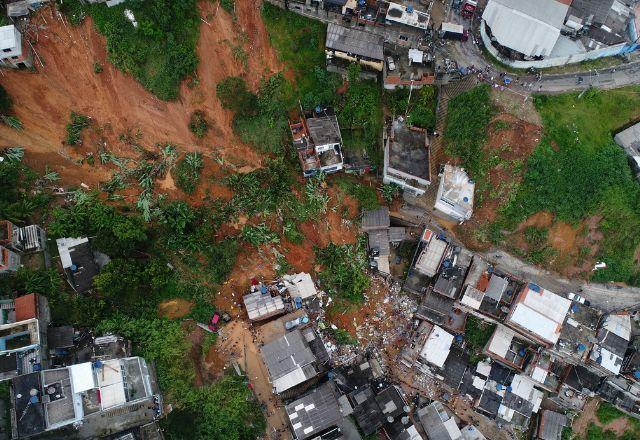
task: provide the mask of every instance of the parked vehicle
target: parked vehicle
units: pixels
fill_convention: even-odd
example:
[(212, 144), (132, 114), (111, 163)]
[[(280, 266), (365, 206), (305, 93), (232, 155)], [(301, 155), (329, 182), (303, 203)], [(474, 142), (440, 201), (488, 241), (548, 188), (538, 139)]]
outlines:
[(388, 55), (387, 60), (388, 70), (391, 71), (395, 71), (396, 69), (395, 63), (392, 57)]
[(575, 293), (571, 292), (569, 293), (568, 294), (568, 299), (588, 306), (590, 305), (590, 302), (588, 301), (583, 297)]
[(219, 328), (219, 326), (218, 325), (221, 317), (220, 313), (216, 311), (213, 315), (209, 324), (208, 327), (212, 332), (218, 332)]
[(301, 324), (305, 324), (309, 322), (309, 320), (308, 316), (304, 315), (300, 317), (286, 322), (285, 323), (285, 328), (286, 330), (290, 330), (296, 327)]

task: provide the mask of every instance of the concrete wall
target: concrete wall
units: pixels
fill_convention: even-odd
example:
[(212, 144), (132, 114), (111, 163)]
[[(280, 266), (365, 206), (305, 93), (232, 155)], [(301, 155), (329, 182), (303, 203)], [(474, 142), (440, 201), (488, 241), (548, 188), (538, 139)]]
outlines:
[(495, 47), (493, 46), (485, 28), (485, 23), (483, 20), (480, 27), (481, 35), (484, 45), (491, 54), (493, 56), (502, 63), (511, 67), (520, 69), (537, 68), (545, 68), (566, 65), (609, 56), (613, 56), (629, 52), (632, 48), (623, 43), (583, 53), (562, 57), (549, 58), (537, 61), (518, 61), (510, 60), (501, 55)]

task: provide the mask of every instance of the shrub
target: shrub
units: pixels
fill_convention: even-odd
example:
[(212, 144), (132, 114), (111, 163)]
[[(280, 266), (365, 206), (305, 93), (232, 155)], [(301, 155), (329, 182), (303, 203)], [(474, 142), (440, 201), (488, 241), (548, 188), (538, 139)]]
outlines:
[(257, 97), (249, 91), (245, 82), (242, 78), (235, 76), (229, 76), (216, 85), (216, 94), (222, 105), (226, 109), (232, 110), (234, 113), (242, 115), (249, 115), (254, 113), (257, 105)]
[(13, 103), (11, 98), (6, 89), (0, 85), (0, 114), (7, 114), (11, 112)]
[(332, 295), (345, 300), (355, 303), (362, 303), (364, 300), (364, 293), (370, 285), (370, 279), (365, 270), (368, 263), (366, 252), (363, 243), (352, 245), (348, 244), (342, 245), (338, 245), (331, 243), (326, 247), (321, 249), (316, 249), (317, 262), (323, 266), (319, 276), (324, 288)]
[(96, 61), (94, 64), (94, 73), (98, 74), (102, 73), (104, 69), (101, 63)]
[(190, 194), (194, 192), (199, 182), (202, 169), (204, 165), (201, 153), (195, 152), (185, 154), (183, 159), (179, 161), (176, 167), (176, 185), (187, 194)]
[(618, 419), (622, 417), (627, 417), (624, 413), (611, 404), (607, 402), (601, 402), (597, 409), (596, 414), (598, 419), (601, 423), (606, 425), (614, 420)]
[(231, 15), (235, 16), (235, 1), (233, 0), (219, 0), (220, 2), (220, 6)]
[(195, 137), (201, 138), (205, 136), (208, 130), (209, 126), (207, 120), (203, 111), (198, 110), (192, 113), (190, 119), (189, 125), (189, 129), (197, 136)]
[(270, 228), (263, 223), (258, 225), (245, 225), (242, 230), (241, 235), (242, 238), (253, 246), (258, 247), (261, 245), (269, 243), (276, 243), (280, 241), (277, 234), (269, 229)]
[(72, 111), (70, 115), (71, 120), (66, 126), (67, 135), (66, 142), (69, 145), (79, 145), (83, 143), (81, 137), (82, 131), (90, 125), (90, 117)]
[(464, 335), (468, 346), (473, 355), (476, 356), (481, 352), (493, 333), (495, 326), (479, 319), (474, 316), (468, 315), (465, 327), (465, 333)]

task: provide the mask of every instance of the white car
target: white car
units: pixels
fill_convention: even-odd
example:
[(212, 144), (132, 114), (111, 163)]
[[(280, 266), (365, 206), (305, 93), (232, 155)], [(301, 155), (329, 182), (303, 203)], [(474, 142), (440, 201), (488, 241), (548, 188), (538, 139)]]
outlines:
[(388, 70), (391, 71), (395, 71), (396, 68), (395, 63), (392, 57), (388, 55), (387, 60)]
[(582, 304), (585, 304), (585, 298), (579, 295), (572, 292), (568, 293), (568, 299), (572, 301), (578, 302)]

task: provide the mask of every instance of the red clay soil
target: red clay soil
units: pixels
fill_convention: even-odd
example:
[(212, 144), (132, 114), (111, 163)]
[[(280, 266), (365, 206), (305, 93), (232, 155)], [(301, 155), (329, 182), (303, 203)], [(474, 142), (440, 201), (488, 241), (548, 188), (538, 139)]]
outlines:
[(579, 438), (584, 438), (591, 423), (592, 423), (606, 430), (614, 431), (617, 436), (622, 436), (626, 430), (630, 429), (630, 424), (628, 418), (623, 416), (610, 422), (607, 424), (603, 424), (598, 420), (596, 411), (599, 405), (602, 401), (596, 398), (589, 401), (572, 424), (572, 428), (578, 439)]
[[(188, 151), (210, 151), (210, 146), (217, 146), (221, 155), (226, 158), (241, 158), (249, 164), (260, 164), (261, 157), (254, 150), (240, 142), (233, 133), (231, 127), (232, 113), (223, 109), (215, 96), (215, 85), (229, 75), (244, 75), (251, 87), (256, 87), (261, 77), (282, 70), (271, 47), (256, 2), (236, 1), (237, 22), (213, 2), (200, 2), (201, 15), (208, 23), (202, 23), (197, 49), (200, 61), (197, 71), (199, 85), (189, 88), (183, 83), (179, 100), (172, 102), (161, 101), (147, 91), (131, 76), (118, 71), (107, 60), (104, 38), (96, 32), (91, 20), (87, 19), (78, 27), (72, 27), (58, 18), (53, 7), (42, 8), (33, 18), (33, 23), (40, 28), (34, 47), (45, 66), (38, 65), (38, 72), (7, 71), (0, 81), (14, 100), (16, 114), (24, 124), (24, 130), (18, 132), (0, 124), (0, 137), (5, 145), (25, 146), (27, 162), (38, 169), (44, 169), (45, 164), (59, 173), (65, 184), (76, 185), (83, 182), (93, 187), (108, 178), (109, 171), (98, 166), (80, 165), (76, 162), (90, 152), (97, 152), (100, 145), (116, 155), (131, 157), (137, 155), (129, 146), (118, 140), (119, 135), (128, 131), (141, 133), (140, 144), (149, 147), (156, 143), (169, 141)], [(74, 147), (64, 146), (65, 128), (72, 110), (92, 117), (93, 127), (85, 133), (84, 145)], [(197, 139), (188, 128), (189, 117), (194, 110), (202, 110), (213, 127), (203, 139)], [(247, 37), (243, 50), (250, 55), (246, 70), (233, 56), (229, 41), (238, 42), (243, 31)], [(105, 67), (101, 74), (94, 73), (94, 62), (99, 62)]]

